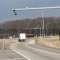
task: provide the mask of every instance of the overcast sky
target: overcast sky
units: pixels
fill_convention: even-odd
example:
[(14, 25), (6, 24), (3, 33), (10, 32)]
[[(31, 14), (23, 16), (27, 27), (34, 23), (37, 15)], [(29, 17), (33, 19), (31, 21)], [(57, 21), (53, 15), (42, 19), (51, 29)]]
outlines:
[[(35, 11), (29, 11), (31, 12), (27, 11), (29, 12), (25, 11), (19, 11), (21, 12), (17, 11), (18, 12), (18, 16), (14, 16), (12, 11), (9, 9), (14, 8), (20, 8), (28, 6), (31, 7), (39, 7), (44, 6), (42, 7), (47, 6), (60, 6), (60, 0), (0, 0), (0, 21), (11, 20), (9, 19), (17, 18), (30, 17), (35, 17), (39, 16), (39, 11), (35, 12), (37, 11), (33, 12)], [(50, 15), (52, 15), (51, 13)], [(32, 14), (31, 15), (31, 13), (32, 13)], [(46, 14), (47, 14), (47, 13), (46, 12)], [(57, 13), (56, 14), (57, 16)], [(58, 15), (59, 15), (59, 14), (58, 13)]]

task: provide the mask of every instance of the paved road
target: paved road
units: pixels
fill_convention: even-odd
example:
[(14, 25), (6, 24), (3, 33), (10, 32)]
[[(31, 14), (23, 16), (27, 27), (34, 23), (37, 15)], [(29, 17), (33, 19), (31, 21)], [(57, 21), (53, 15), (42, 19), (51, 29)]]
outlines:
[(33, 48), (46, 50), (52, 52), (59, 53), (60, 55), (60, 48), (50, 48), (42, 45), (34, 44), (35, 45), (30, 44), (29, 46), (33, 47)]
[(60, 53), (56, 53), (52, 51), (52, 52), (41, 48), (38, 50), (36, 50), (37, 48), (36, 49), (34, 48), (35, 49), (31, 48), (31, 45), (30, 47), (28, 46), (23, 45), (25, 46), (23, 46), (19, 45), (21, 46), (17, 48), (16, 46), (15, 50), (18, 51), (27, 57), (31, 60), (60, 60)]
[(4, 50), (0, 50), (0, 60), (28, 60), (26, 59), (20, 55), (19, 55), (16, 53), (10, 50), (11, 49), (8, 49)]

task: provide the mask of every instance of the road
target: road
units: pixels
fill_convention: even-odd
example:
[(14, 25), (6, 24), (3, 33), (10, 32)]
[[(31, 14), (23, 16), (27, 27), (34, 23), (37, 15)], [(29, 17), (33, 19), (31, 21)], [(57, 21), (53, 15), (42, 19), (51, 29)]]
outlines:
[(12, 39), (0, 39), (0, 60), (28, 60), (26, 59), (22, 56), (11, 50), (9, 47), (12, 43), (16, 43), (16, 39), (10, 40)]
[(34, 46), (26, 46), (28, 45), (24, 46), (26, 45), (21, 46), (20, 44), (20, 47), (13, 48), (13, 50), (14, 48), (17, 53), (18, 51), (24, 55), (24, 56), (28, 58), (28, 60), (60, 60), (60, 53), (55, 52), (47, 50), (40, 48), (41, 49), (35, 48), (32, 47)]
[(4, 49), (6, 50), (0, 50), (0, 60), (28, 60), (26, 59), (20, 55), (16, 53), (9, 49)]
[(40, 44), (39, 45), (37, 44), (32, 45), (30, 44), (29, 46), (33, 47), (33, 48), (46, 50), (52, 52), (59, 53), (60, 55), (60, 48), (51, 48), (44, 46)]
[(4, 47), (7, 49), (0, 49), (0, 60), (60, 60), (60, 49), (54, 49), (50, 48), (52, 49), (41, 46), (37, 45), (28, 45), (25, 43), (26, 44), (22, 43), (18, 42), (20, 43), (16, 43), (12, 44), (9, 48), (6, 48), (8, 45)]

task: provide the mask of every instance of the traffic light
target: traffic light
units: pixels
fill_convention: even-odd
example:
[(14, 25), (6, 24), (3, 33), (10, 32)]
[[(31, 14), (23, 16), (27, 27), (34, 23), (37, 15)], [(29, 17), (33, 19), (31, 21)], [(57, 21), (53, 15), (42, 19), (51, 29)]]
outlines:
[(14, 15), (17, 15), (16, 10), (13, 10)]

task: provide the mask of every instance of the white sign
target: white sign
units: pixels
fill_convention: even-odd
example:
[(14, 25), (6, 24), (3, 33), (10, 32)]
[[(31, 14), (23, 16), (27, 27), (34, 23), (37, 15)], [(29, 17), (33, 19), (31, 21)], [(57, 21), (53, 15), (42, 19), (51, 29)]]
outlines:
[(22, 39), (26, 39), (26, 34), (24, 33), (20, 33), (20, 37), (19, 37), (22, 41)]

